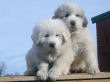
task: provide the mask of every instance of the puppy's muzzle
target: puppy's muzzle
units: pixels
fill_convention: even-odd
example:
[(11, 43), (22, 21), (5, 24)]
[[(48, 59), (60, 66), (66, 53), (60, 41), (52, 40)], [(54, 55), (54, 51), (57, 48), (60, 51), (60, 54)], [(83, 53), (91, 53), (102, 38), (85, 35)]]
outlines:
[(49, 47), (51, 48), (55, 48), (55, 43), (49, 43)]

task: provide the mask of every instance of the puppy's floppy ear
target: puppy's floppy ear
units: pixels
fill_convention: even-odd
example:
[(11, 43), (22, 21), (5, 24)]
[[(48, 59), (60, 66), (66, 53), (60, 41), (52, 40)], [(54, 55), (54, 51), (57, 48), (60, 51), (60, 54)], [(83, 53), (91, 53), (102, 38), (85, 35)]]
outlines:
[(70, 37), (70, 33), (66, 32), (63, 32), (62, 35), (63, 39), (62, 43), (63, 45), (66, 41), (67, 43)]
[(66, 41), (64, 35), (62, 35), (62, 46)]
[(34, 44), (38, 44), (36, 45), (40, 44), (40, 34), (36, 35), (38, 34), (33, 33), (31, 36), (32, 41), (33, 39)]
[(83, 18), (83, 22), (82, 26), (85, 28), (86, 28), (88, 24), (88, 21), (85, 15)]

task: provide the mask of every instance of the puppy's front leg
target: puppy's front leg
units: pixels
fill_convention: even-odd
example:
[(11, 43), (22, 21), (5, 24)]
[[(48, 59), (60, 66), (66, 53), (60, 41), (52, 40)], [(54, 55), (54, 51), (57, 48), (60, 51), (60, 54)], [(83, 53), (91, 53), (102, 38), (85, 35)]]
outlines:
[(38, 69), (37, 76), (42, 80), (46, 80), (48, 76), (48, 64), (49, 63), (43, 62), (38, 65)]
[(65, 74), (67, 74), (69, 72), (70, 66), (73, 60), (73, 56), (71, 55), (73, 55), (72, 53), (69, 57), (69, 54), (63, 54), (63, 56), (60, 56), (56, 61), (51, 69), (50, 69), (48, 74), (49, 78), (51, 78), (53, 80), (57, 80), (58, 79), (60, 75)]
[(98, 63), (95, 50), (91, 48), (88, 48), (85, 53), (85, 56), (84, 56), (86, 64), (86, 72), (91, 74), (95, 74), (100, 73), (99, 66), (98, 68)]

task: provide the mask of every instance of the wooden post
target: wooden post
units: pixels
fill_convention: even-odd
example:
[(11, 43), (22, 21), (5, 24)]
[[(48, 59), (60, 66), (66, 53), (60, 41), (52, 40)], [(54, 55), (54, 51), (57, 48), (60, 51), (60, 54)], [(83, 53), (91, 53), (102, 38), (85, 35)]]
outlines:
[(96, 23), (97, 35), (97, 47), (98, 51), (97, 49), (98, 53), (98, 57), (99, 67), (101, 71), (105, 72), (106, 71), (110, 72), (110, 11), (107, 12), (102, 14), (101, 14), (92, 18), (92, 22), (95, 23)]

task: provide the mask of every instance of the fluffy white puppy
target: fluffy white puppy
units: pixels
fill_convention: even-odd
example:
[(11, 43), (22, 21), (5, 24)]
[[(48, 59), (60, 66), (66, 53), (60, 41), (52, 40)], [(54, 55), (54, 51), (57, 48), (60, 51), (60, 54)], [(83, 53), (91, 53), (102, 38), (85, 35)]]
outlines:
[(72, 65), (71, 70), (77, 71), (82, 70), (84, 71), (82, 72), (92, 73), (90, 74), (95, 74), (100, 72), (98, 66), (98, 64), (96, 54), (96, 49), (93, 39), (89, 30), (87, 26), (88, 22), (83, 10), (80, 7), (73, 3), (65, 3), (62, 5), (56, 10), (54, 15), (53, 18), (59, 18), (63, 20), (69, 29), (71, 33), (72, 45), (74, 47), (72, 47), (75, 54), (75, 60)]
[(59, 76), (63, 74), (67, 74), (72, 63), (73, 59), (74, 58), (71, 44), (70, 33), (63, 21), (62, 21), (58, 19), (50, 19), (46, 20), (38, 22), (33, 31), (32, 35), (33, 45), (31, 49), (29, 51), (26, 56), (27, 68), (27, 70), (24, 75), (37, 75), (40, 79), (45, 80), (48, 78), (46, 77), (52, 78), (50, 79), (54, 80), (58, 79)]

